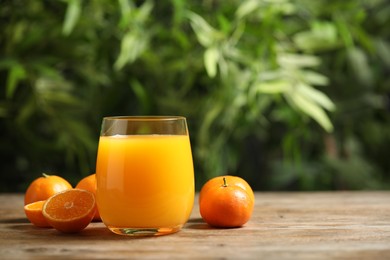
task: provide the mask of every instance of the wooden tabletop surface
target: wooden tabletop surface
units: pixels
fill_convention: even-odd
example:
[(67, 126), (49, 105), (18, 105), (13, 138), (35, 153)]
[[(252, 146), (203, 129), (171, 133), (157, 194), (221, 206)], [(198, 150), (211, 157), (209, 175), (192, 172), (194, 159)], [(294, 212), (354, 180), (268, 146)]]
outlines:
[(256, 203), (252, 218), (244, 227), (233, 229), (212, 229), (200, 219), (198, 204), (195, 204), (190, 220), (180, 232), (166, 236), (143, 238), (131, 238), (113, 234), (101, 223), (92, 223), (79, 234), (63, 234), (53, 229), (37, 228), (30, 224), (24, 215), (22, 194), (0, 194), (0, 259), (51, 259), (55, 258), (66, 259), (175, 259), (179, 258), (192, 259), (262, 259), (390, 259), (390, 191), (385, 192), (328, 192), (286, 193), (256, 193)]

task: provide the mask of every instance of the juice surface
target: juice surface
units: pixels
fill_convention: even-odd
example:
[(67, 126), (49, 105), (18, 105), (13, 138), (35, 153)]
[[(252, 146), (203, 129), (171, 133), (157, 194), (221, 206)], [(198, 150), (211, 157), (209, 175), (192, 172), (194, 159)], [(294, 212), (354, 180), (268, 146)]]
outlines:
[(192, 157), (189, 137), (185, 135), (117, 135), (115, 136), (104, 136), (100, 137), (96, 171), (97, 177), (97, 202), (100, 214), (104, 223), (108, 226), (123, 227), (169, 227), (183, 224), (187, 221), (192, 209), (194, 200), (194, 177)]

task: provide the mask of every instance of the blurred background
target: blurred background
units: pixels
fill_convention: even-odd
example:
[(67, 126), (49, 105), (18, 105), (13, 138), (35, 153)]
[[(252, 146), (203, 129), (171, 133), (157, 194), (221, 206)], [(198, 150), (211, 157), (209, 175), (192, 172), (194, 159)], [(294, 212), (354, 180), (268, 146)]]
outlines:
[(212, 176), (230, 174), (244, 177), (255, 190), (325, 190), (390, 189), (390, 3), (386, 0), (361, 1), (357, 0), (245, 0), (171, 0), (167, 1), (95, 0), (86, 1), (78, 0), (47, 1), (0, 0), (0, 192), (23, 192), (29, 183), (43, 172), (63, 176), (74, 185), (83, 177), (94, 172), (100, 126), (103, 116), (118, 115), (181, 115), (187, 117), (192, 145), (197, 189)]

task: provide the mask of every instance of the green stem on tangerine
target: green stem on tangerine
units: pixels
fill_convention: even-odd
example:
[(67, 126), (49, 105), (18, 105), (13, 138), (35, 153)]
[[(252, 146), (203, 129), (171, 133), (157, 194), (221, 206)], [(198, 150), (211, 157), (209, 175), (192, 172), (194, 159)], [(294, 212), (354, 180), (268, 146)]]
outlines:
[(43, 177), (47, 178), (51, 176), (45, 173), (42, 173)]
[(223, 177), (223, 182), (224, 182), (222, 186), (225, 187), (227, 187), (227, 185), (228, 187), (227, 182), (225, 177)]

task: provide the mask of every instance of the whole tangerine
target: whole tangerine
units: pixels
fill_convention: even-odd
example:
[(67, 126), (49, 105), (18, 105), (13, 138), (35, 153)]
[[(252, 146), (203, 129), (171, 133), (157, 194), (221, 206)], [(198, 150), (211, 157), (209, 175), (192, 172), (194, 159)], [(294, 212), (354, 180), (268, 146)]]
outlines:
[[(221, 177), (216, 177), (208, 181), (201, 189), (199, 200), (200, 213), (204, 221), (211, 226), (222, 228), (231, 228), (243, 226), (244, 224), (248, 222), (252, 214), (254, 205), (254, 195), (252, 190), (248, 184), (242, 178), (233, 176), (219, 176)], [(231, 184), (228, 180), (234, 180)], [(243, 183), (246, 183), (245, 187), (243, 187)]]
[(53, 175), (48, 175), (43, 172), (43, 176), (36, 179), (29, 185), (26, 191), (24, 199), (24, 205), (26, 205), (38, 201), (46, 200), (53, 195), (59, 192), (73, 188), (72, 186), (68, 181), (63, 178), (59, 176)]
[(223, 175), (225, 176), (221, 176), (215, 177), (209, 180), (203, 185), (202, 189), (203, 193), (202, 191), (199, 196), (199, 200), (203, 199), (202, 198), (202, 194), (206, 194), (208, 193), (208, 189), (215, 189), (216, 186), (220, 186), (223, 182), (223, 178), (225, 178), (227, 183), (231, 186), (236, 186), (240, 187), (246, 191), (247, 191), (253, 202), (254, 202), (254, 195), (253, 191), (251, 187), (243, 178), (237, 176), (227, 175)]
[[(75, 188), (79, 189), (83, 189), (88, 191), (94, 194), (95, 198), (96, 198), (97, 183), (96, 180), (96, 174), (92, 174), (85, 177), (78, 182)], [(101, 220), (100, 215), (98, 210), (97, 209), (95, 215), (93, 219), (95, 221), (99, 221)]]

